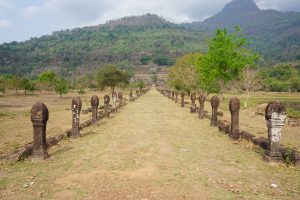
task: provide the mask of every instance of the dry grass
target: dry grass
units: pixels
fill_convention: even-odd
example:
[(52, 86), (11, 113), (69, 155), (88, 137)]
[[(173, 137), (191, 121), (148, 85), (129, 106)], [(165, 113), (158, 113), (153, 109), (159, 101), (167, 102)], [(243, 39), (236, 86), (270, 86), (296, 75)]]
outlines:
[[(91, 126), (83, 131), (92, 133), (77, 140), (65, 140), (57, 146), (49, 150), (51, 158), (42, 162), (32, 162), (28, 160), (11, 165), (2, 164), (0, 174), (0, 193), (3, 199), (38, 199), (42, 196), (46, 199), (158, 199), (275, 199), (300, 199), (300, 168), (287, 167), (283, 165), (273, 166), (262, 160), (261, 152), (247, 144), (234, 142), (210, 126), (208, 120), (199, 120), (196, 115), (191, 115), (187, 109), (183, 109), (152, 89), (148, 94), (124, 107), (119, 113), (111, 118), (100, 121), (99, 126)], [(24, 189), (23, 184), (35, 182), (30, 186)], [(277, 188), (270, 185), (276, 184)]]
[[(33, 104), (40, 101), (46, 104), (49, 110), (49, 120), (47, 124), (47, 137), (59, 134), (71, 128), (71, 121), (72, 117), (70, 108), (71, 106), (71, 101), (74, 96), (80, 96), (83, 104), (83, 109), (90, 107), (90, 97), (95, 94), (99, 96), (100, 101), (100, 105), (103, 105), (103, 96), (110, 91), (103, 92), (97, 91), (89, 91), (84, 95), (79, 95), (76, 93), (72, 92), (60, 99), (58, 95), (54, 93), (42, 93), (44, 94), (37, 93), (34, 95), (12, 95), (12, 94), (1, 96), (0, 101), (0, 156), (8, 153), (33, 140), (32, 125), (30, 119), (30, 111)], [(80, 121), (84, 121), (91, 118), (91, 113), (87, 114), (81, 114)]]

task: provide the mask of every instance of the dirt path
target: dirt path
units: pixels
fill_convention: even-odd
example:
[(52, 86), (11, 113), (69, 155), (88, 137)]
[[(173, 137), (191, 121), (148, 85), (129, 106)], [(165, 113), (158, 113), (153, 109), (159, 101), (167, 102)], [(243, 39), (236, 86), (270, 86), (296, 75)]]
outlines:
[(253, 150), (250, 145), (237, 143), (230, 140), (227, 135), (220, 134), (216, 128), (211, 128), (207, 119), (199, 120), (196, 115), (190, 114), (188, 110), (179, 107), (153, 89), (147, 94), (123, 108), (119, 113), (111, 118), (100, 121), (99, 126), (93, 126), (84, 130), (85, 136), (75, 140), (65, 140), (57, 146), (49, 150), (51, 158), (42, 162), (32, 162), (28, 160), (12, 165), (2, 165), (0, 173), (0, 194), (3, 199), (60, 199), (134, 199), (141, 200), (164, 199), (280, 199), (300, 199), (300, 170), (292, 167), (278, 166), (272, 166), (262, 160), (261, 152)]

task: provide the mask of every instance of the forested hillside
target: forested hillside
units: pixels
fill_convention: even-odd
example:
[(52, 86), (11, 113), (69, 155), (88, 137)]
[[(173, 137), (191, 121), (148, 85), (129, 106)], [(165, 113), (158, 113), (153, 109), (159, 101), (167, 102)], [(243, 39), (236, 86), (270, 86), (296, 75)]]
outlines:
[(0, 46), (0, 73), (31, 73), (35, 74), (46, 69), (51, 69), (56, 71), (62, 75), (91, 71), (108, 63), (116, 63), (121, 67), (129, 67), (133, 65), (146, 64), (149, 62), (153, 62), (159, 65), (169, 65), (173, 64), (175, 58), (187, 52), (198, 51), (205, 51), (208, 35), (197, 31), (185, 30), (174, 24), (169, 23), (162, 18), (155, 15), (147, 15), (136, 17), (128, 17), (106, 23), (107, 24), (91, 27), (79, 28), (71, 30), (67, 30), (56, 32), (49, 36), (45, 36), (38, 38), (33, 38), (25, 42), (15, 42), (4, 44)]
[(20, 74), (35, 75), (46, 69), (50, 69), (63, 76), (86, 73), (110, 63), (116, 64), (121, 68), (143, 65), (150, 63), (167, 66), (172, 65), (175, 59), (183, 54), (197, 51), (203, 53), (207, 51), (207, 41), (219, 27), (231, 30), (237, 25), (241, 27), (250, 43), (250, 47), (261, 55), (261, 65), (271, 65), (281, 62), (298, 62), (300, 58), (300, 13), (292, 12), (285, 13), (272, 10), (262, 10), (257, 7), (253, 0), (234, 0), (227, 4), (221, 12), (214, 16), (207, 19), (203, 22), (198, 22), (183, 24), (174, 24), (156, 15), (148, 14), (141, 16), (126, 17), (116, 20), (112, 20), (102, 25), (59, 31), (49, 35), (31, 39), (24, 42), (13, 42), (0, 45), (0, 73), (11, 74)]

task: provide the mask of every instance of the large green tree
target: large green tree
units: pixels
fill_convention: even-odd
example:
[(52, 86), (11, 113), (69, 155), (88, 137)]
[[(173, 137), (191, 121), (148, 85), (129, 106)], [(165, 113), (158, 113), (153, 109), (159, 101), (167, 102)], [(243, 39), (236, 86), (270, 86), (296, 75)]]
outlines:
[(62, 99), (62, 95), (65, 94), (67, 94), (69, 89), (68, 86), (68, 81), (66, 79), (62, 78), (56, 78), (56, 80), (54, 82), (55, 92), (60, 95), (61, 100)]
[(188, 92), (188, 93), (192, 90), (198, 90), (199, 82), (199, 80), (197, 72), (197, 66), (198, 66), (202, 56), (200, 53), (190, 53), (192, 54), (187, 54), (177, 59), (174, 65), (169, 69), (168, 78), (168, 85), (173, 88), (177, 90), (180, 90)]
[(97, 75), (97, 82), (99, 87), (101, 88), (110, 87), (112, 93), (115, 91), (115, 87), (121, 84), (123, 85), (129, 83), (130, 73), (120, 70), (117, 66), (113, 65), (108, 65), (98, 70)]
[(258, 58), (258, 54), (248, 49), (248, 41), (241, 32), (238, 26), (233, 33), (229, 33), (226, 29), (222, 30), (218, 29), (215, 34), (215, 35), (209, 43), (208, 53), (204, 55), (198, 67), (199, 78), (200, 88), (209, 92), (220, 92), (222, 93), (224, 89), (228, 82), (238, 77), (241, 71), (247, 66), (252, 66)]

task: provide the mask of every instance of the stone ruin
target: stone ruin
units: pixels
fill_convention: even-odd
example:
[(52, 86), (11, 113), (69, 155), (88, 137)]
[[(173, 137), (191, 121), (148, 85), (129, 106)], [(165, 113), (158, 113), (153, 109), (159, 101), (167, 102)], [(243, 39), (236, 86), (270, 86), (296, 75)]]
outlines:
[(236, 140), (240, 138), (239, 121), (239, 116), (240, 104), (240, 100), (237, 98), (235, 97), (231, 99), (229, 105), (229, 109), (231, 113), (231, 127), (230, 136), (231, 138)]
[(264, 158), (269, 161), (282, 162), (283, 158), (280, 149), (281, 151), (281, 143), (280, 145), (281, 133), (282, 129), (285, 123), (286, 115), (286, 111), (284, 106), (282, 103), (274, 101), (268, 104), (265, 110), (265, 118), (267, 122), (268, 130), (268, 148), (265, 154)]
[(81, 97), (74, 97), (72, 100), (71, 108), (72, 112), (72, 129), (70, 137), (75, 138), (81, 137), (80, 136), (80, 132), (79, 128), (80, 120), (80, 114), (82, 107), (82, 102), (80, 98)]
[(120, 109), (123, 105), (122, 101), (123, 99), (123, 94), (120, 90), (118, 93), (118, 108)]
[(95, 124), (97, 123), (98, 119), (98, 112), (99, 100), (98, 96), (94, 95), (91, 97), (92, 114), (92, 123)]
[(106, 94), (104, 97), (104, 115), (105, 117), (109, 117), (110, 113), (109, 106), (110, 106), (109, 102), (110, 104), (110, 96)]
[(213, 96), (211, 99), (212, 113), (211, 122), (211, 126), (216, 126), (218, 125), (217, 116), (218, 109), (219, 103), (219, 99), (217, 95)]
[(201, 92), (199, 95), (199, 118), (202, 119), (204, 118), (204, 113), (205, 115), (204, 110), (204, 104), (206, 99), (205, 95)]
[(38, 102), (32, 106), (31, 113), (31, 119), (33, 127), (33, 146), (32, 157), (34, 158), (41, 159), (45, 159), (49, 157), (47, 150), (46, 133), (46, 128), (47, 122), (49, 118), (49, 114), (47, 106), (43, 103), (42, 102)]
[(182, 91), (181, 94), (181, 107), (184, 107), (185, 105), (184, 99), (185, 95), (185, 92)]
[(192, 113), (196, 113), (196, 102), (195, 104), (196, 100), (196, 95), (193, 91), (193, 93), (191, 93), (191, 107), (190, 112)]
[(112, 95), (112, 104), (113, 112), (117, 112), (118, 105), (117, 107), (117, 105), (118, 97), (116, 92), (113, 92)]

